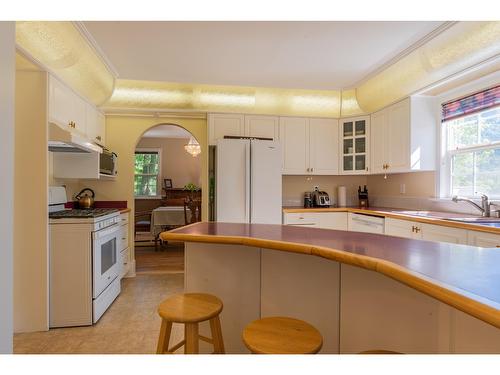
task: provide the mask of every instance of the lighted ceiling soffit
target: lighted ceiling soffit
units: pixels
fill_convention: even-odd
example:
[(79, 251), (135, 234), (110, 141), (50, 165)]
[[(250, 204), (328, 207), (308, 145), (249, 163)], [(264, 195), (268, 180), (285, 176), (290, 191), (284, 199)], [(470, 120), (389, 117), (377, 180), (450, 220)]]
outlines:
[[(361, 108), (367, 112), (372, 112), (430, 85), (474, 66), (492, 58), (498, 58), (500, 51), (500, 22), (459, 22), (372, 78), (360, 85), (356, 90), (356, 97)], [(500, 61), (495, 63), (500, 69)]]
[(115, 79), (87, 41), (71, 22), (16, 22), (16, 43), (24, 50), (75, 89), (96, 104), (102, 104), (105, 109), (128, 109), (239, 112), (265, 114), (334, 117), (347, 117), (375, 111), (429, 86), (489, 60), (500, 67), (500, 22), (458, 22), (382, 71), (362, 83), (356, 88), (345, 90), (304, 90), (230, 86), (219, 86)]
[(118, 79), (115, 85), (115, 89), (111, 98), (103, 107), (108, 108), (137, 108), (156, 109), (218, 111), (309, 116), (339, 117), (341, 105), (341, 91), (311, 90), (298, 90), (248, 87), (179, 84), (151, 81), (124, 80)]
[(53, 72), (77, 91), (95, 104), (100, 105), (110, 97), (114, 86), (114, 78), (100, 58), (96, 54), (87, 41), (75, 27), (72, 22), (49, 22), (17, 21), (16, 26), (16, 42), (19, 47)]

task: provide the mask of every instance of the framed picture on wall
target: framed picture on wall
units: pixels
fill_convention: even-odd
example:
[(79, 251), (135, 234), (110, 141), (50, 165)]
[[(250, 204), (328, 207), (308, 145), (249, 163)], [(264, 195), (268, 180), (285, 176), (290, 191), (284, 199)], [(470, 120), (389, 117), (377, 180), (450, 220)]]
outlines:
[(172, 183), (172, 179), (164, 179), (164, 185), (165, 189), (171, 189), (173, 187)]

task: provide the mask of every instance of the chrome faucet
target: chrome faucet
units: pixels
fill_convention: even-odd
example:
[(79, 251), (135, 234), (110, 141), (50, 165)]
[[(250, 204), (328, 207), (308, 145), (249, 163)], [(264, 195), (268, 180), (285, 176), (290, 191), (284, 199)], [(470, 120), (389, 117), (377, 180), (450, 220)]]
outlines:
[(480, 206), (473, 201), (469, 199), (465, 198), (461, 198), (457, 196), (453, 196), (452, 198), (453, 202), (457, 202), (462, 201), (466, 202), (472, 205), (476, 208), (481, 212), (481, 216), (486, 217), (490, 217), (490, 205), (493, 203), (490, 203), (487, 195), (483, 194), (481, 196), (481, 206)]

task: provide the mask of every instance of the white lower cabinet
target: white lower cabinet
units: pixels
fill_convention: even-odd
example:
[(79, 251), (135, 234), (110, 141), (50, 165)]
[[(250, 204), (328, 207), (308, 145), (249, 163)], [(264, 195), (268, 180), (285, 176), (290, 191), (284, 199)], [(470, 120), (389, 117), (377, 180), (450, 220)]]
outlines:
[[(497, 247), (500, 248), (500, 235), (489, 233), (449, 227), (406, 220), (396, 219), (385, 217), (384, 235), (413, 239), (418, 239), (430, 241), (460, 244), (489, 248)], [(288, 225), (314, 227), (318, 228), (340, 230), (348, 230), (348, 212), (306, 212), (304, 213), (283, 213), (283, 224)]]
[(122, 271), (120, 275), (120, 278), (123, 278), (128, 272), (130, 268), (130, 251), (128, 247), (120, 252), (120, 258), (122, 266)]
[(485, 247), (489, 248), (496, 247), (500, 248), (500, 235), (496, 234), (467, 230), (467, 244), (469, 245), (481, 247)]
[(343, 230), (348, 230), (348, 217), (347, 213), (343, 212), (330, 212), (328, 213), (318, 213), (317, 216), (318, 227), (326, 229)]
[(453, 243), (460, 244), (467, 244), (467, 231), (463, 229), (454, 228), (437, 225), (416, 223), (421, 229), (421, 239), (430, 241), (439, 242)]
[(437, 242), (441, 242), (463, 244), (467, 244), (467, 235), (466, 230), (436, 225), (396, 219), (390, 218), (386, 218), (385, 223), (385, 234), (400, 237), (414, 239), (419, 239)]
[(128, 272), (130, 268), (130, 259), (129, 236), (129, 214), (130, 213), (126, 212), (119, 215), (121, 220), (120, 225), (120, 232), (118, 240), (118, 249), (120, 252), (120, 259), (122, 266), (122, 271), (119, 278), (123, 278)]
[(310, 212), (308, 213), (284, 213), (284, 218), (283, 223), (286, 225), (303, 226), (339, 230), (347, 230), (347, 212)]
[(387, 235), (406, 238), (415, 239), (421, 239), (421, 228), (418, 228), (416, 224), (420, 224), (412, 221), (400, 220), (386, 217), (385, 222), (385, 229), (384, 233)]

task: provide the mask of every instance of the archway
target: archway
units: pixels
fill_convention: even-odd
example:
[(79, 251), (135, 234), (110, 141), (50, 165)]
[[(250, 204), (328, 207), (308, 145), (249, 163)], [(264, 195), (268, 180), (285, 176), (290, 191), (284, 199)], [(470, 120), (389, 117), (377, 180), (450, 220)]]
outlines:
[(134, 178), (133, 183), (135, 214), (134, 219), (134, 240), (136, 267), (136, 272), (141, 274), (156, 273), (179, 273), (184, 271), (184, 244), (179, 242), (163, 243), (159, 238), (159, 234), (163, 231), (180, 227), (201, 220), (201, 187), (202, 183), (201, 146), (195, 136), (183, 127), (175, 123), (161, 123), (146, 130), (137, 141), (135, 149), (134, 162)]
[[(87, 186), (95, 190), (99, 200), (127, 200), (127, 206), (131, 209), (129, 225), (129, 238), (134, 239), (134, 214), (135, 210), (134, 189), (134, 158), (136, 146), (143, 135), (150, 129), (159, 125), (172, 124), (179, 126), (190, 132), (198, 141), (201, 147), (201, 154), (196, 157), (200, 159), (201, 170), (202, 220), (207, 220), (208, 215), (208, 137), (206, 115), (202, 114), (153, 115), (135, 114), (117, 114), (106, 115), (106, 144), (109, 149), (118, 154), (118, 175), (114, 181), (88, 181)], [(135, 255), (134, 242), (130, 240), (130, 271), (127, 276), (135, 276)]]

